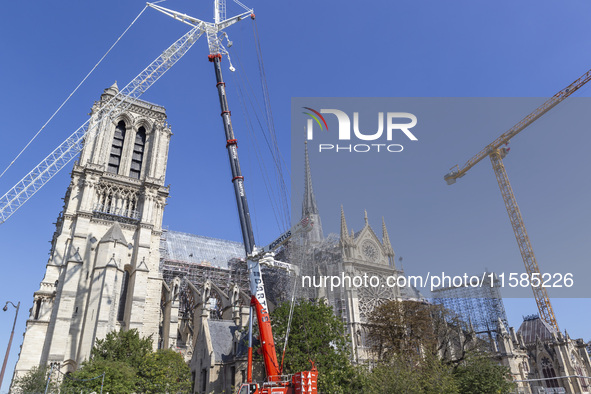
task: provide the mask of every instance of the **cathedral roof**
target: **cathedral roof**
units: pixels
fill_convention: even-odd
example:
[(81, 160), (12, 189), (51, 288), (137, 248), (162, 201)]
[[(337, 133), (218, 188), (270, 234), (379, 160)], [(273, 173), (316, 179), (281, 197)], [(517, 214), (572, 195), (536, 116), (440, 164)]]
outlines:
[(529, 317), (526, 317), (520, 327), (517, 333), (523, 336), (524, 343), (528, 344), (536, 342), (537, 337), (538, 338), (543, 341), (547, 340), (551, 340), (556, 333), (556, 330), (546, 322), (542, 320), (539, 316), (533, 316)]
[(228, 268), (228, 262), (234, 258), (245, 258), (245, 249), (242, 243), (180, 232), (172, 231), (164, 231), (161, 240), (161, 249), (162, 257), (166, 260), (171, 260), (197, 264), (207, 264), (221, 268)]
[(209, 327), (211, 341), (216, 361), (219, 362), (228, 362), (233, 360), (234, 356), (238, 356), (246, 354), (246, 349), (245, 342), (241, 340), (237, 349), (237, 355), (233, 355), (233, 341), (235, 333), (240, 329), (232, 320), (208, 320), (207, 324)]

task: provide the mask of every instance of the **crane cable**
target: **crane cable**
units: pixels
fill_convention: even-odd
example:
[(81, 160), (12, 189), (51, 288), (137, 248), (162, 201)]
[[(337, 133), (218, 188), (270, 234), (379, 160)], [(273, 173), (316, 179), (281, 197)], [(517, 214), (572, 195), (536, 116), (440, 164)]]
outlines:
[[(258, 31), (258, 27), (255, 18), (253, 26), (253, 31), (259, 67), (259, 72), (260, 76), (265, 107), (267, 118), (267, 123), (276, 155), (273, 156), (277, 170), (279, 174), (281, 192), (284, 198), (281, 200), (285, 202), (284, 211), (289, 213), (289, 205), (287, 202), (287, 189), (282, 169), (284, 165), (289, 170), (280, 151), (274, 124), (267, 81)], [(297, 275), (295, 275), (290, 308), (282, 356), (280, 371), (283, 372), (284, 360), (292, 322), (295, 305), (295, 298), (297, 286)], [(306, 342), (308, 357), (310, 359), (310, 347), (307, 340)], [(309, 339), (309, 333), (307, 328), (307, 324), (304, 324), (304, 329)], [(304, 320), (308, 321), (307, 310), (305, 313)]]
[[(248, 76), (242, 73), (243, 68), (240, 56), (234, 52), (233, 55), (236, 59), (239, 65), (237, 77), (232, 74), (245, 119), (246, 127), (251, 137), (251, 140), (259, 166), (263, 174), (263, 181), (268, 194), (277, 224), (281, 228), (279, 221), (278, 213), (279, 207), (277, 207), (272, 194), (275, 190), (270, 190), (270, 178), (268, 173), (268, 169), (261, 157), (256, 135), (254, 132), (253, 122), (248, 110), (247, 99), (254, 112), (254, 116), (262, 133), (269, 151), (273, 157), (275, 165), (278, 170), (279, 183), (283, 185), (285, 184), (283, 173), (276, 159), (280, 153), (276, 138), (274, 138), (270, 141), (265, 131), (257, 110), (262, 113), (266, 113), (266, 120), (267, 128), (272, 136), (273, 127), (269, 127), (273, 120), (269, 116), (269, 111), (263, 110), (261, 105), (252, 91), (251, 85)], [(291, 300), (287, 325), (279, 371), (283, 372), (285, 356), (288, 341), (294, 312), (296, 291), (297, 291), (297, 275), (294, 275), (294, 280)], [(284, 220), (283, 227), (288, 226), (289, 220), (289, 211), (284, 209), (284, 215), (281, 215)], [(290, 204), (283, 197), (280, 192), (277, 200), (282, 200), (284, 208)], [(265, 100), (266, 104), (265, 107), (270, 108), (267, 94)], [(266, 85), (266, 80), (261, 83)], [(262, 80), (265, 74), (262, 74)]]
[(289, 169), (280, 151), (273, 119), (269, 93), (262, 53), (256, 20), (255, 18), (253, 25), (253, 31), (258, 62), (259, 64), (259, 70), (265, 107), (265, 111), (267, 118), (267, 123), (273, 144), (274, 150), (273, 158), (278, 172), (279, 178), (280, 189), (283, 196), (282, 200), (285, 204), (284, 209), (289, 213), (289, 209), (287, 187), (285, 183), (285, 178), (283, 174), (283, 167)]
[[(280, 183), (281, 192), (283, 195), (282, 201), (286, 203), (284, 207), (285, 212), (289, 212), (289, 205), (287, 202), (287, 188), (285, 182), (285, 178), (282, 170), (283, 166), (290, 171), (280, 151), (274, 124), (265, 70), (260, 42), (258, 31), (258, 27), (255, 18), (253, 26), (253, 31), (255, 42), (261, 82), (265, 108), (265, 113), (267, 117), (267, 124), (274, 149), (270, 149), (273, 155), (274, 162), (278, 172)], [(297, 286), (297, 274), (294, 278), (294, 285), (291, 302), (281, 363), (281, 370), (283, 373), (284, 360), (292, 322), (295, 305), (295, 298)], [(304, 329), (306, 337), (310, 337), (307, 321), (309, 320), (308, 311), (306, 310), (303, 317), (305, 322)], [(310, 346), (309, 341), (306, 341), (308, 358), (310, 358)], [(303, 257), (306, 260), (306, 254), (302, 249)]]
[[(278, 184), (282, 186), (285, 185), (285, 181), (283, 172), (276, 158), (279, 150), (277, 144), (272, 141), (272, 134), (268, 119), (262, 120), (258, 113), (265, 113), (265, 110), (257, 98), (253, 93), (252, 85), (247, 75), (243, 74), (242, 70), (244, 69), (240, 56), (235, 52), (232, 53), (238, 63), (238, 72), (232, 74), (245, 118), (246, 127), (251, 136), (251, 140), (256, 153), (258, 163), (263, 175), (263, 179), (278, 226), (283, 232), (289, 228), (289, 210), (286, 208), (290, 205), (287, 200), (285, 191), (281, 190), (277, 191), (272, 188), (273, 183), (264, 160), (261, 160), (261, 155), (253, 125), (253, 119), (249, 116), (248, 103), (252, 108), (254, 117), (264, 139), (267, 147), (272, 157), (274, 165), (277, 171), (276, 175), (279, 180)], [(263, 123), (267, 124), (267, 129), (270, 133), (266, 133)], [(236, 73), (238, 77), (234, 76)]]
[(294, 277), (294, 284), (292, 294), (290, 309), (287, 326), (282, 354), (280, 372), (282, 375), (284, 364), (284, 359), (288, 342), (289, 336), (292, 320), (294, 309), (295, 303), (295, 299), (297, 284), (298, 275), (296, 274)]
[[(83, 79), (62, 103), (58, 108), (45, 123), (37, 132), (25, 146), (16, 156), (3, 171), (0, 175), (0, 179), (16, 161), (22, 154), (45, 128), (50, 122), (59, 112), (62, 108), (76, 92), (106, 57), (132, 26), (136, 22), (146, 9), (148, 7), (147, 4), (131, 23), (117, 39), (107, 51), (87, 74)], [(166, 0), (161, 0), (161, 2)]]
[[(253, 123), (248, 110), (246, 101), (247, 95), (243, 92), (247, 89), (240, 73), (239, 76), (240, 80), (236, 77), (234, 77), (235, 84), (238, 95), (245, 120), (247, 130), (251, 138), (249, 139), (255, 151), (255, 155), (259, 167), (263, 176), (262, 177), (263, 181), (278, 228), (284, 231), (287, 229), (284, 215), (280, 215), (274, 196), (274, 191), (271, 187), (272, 183), (269, 176), (267, 167), (264, 160), (261, 160), (262, 155), (257, 142), (257, 137), (254, 131)], [(255, 117), (261, 130), (264, 130), (257, 113), (253, 112)], [(271, 149), (266, 135), (263, 131), (263, 135), (269, 149)], [(253, 99), (249, 96), (248, 97), (250, 105), (254, 107)], [(240, 58), (234, 54), (240, 65), (238, 69), (242, 69)], [(280, 224), (280, 217), (283, 219)], [(253, 204), (253, 209), (257, 209), (256, 208)]]

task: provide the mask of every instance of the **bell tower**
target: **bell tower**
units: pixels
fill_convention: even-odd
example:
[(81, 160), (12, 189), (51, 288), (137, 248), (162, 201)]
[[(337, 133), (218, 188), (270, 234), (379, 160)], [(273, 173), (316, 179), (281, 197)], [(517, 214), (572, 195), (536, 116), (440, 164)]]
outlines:
[(100, 99), (92, 106), (90, 127), (96, 127), (97, 133), (86, 140), (82, 152), (71, 173), (71, 182), (66, 192), (63, 211), (59, 214), (44, 277), (34, 297), (14, 377), (20, 376), (35, 366), (42, 364), (53, 364), (64, 373), (75, 370), (89, 356), (96, 339), (104, 338), (109, 331), (136, 328), (142, 336), (152, 335), (154, 343), (158, 343), (160, 307), (162, 280), (159, 270), (159, 242), (162, 229), (163, 211), (169, 191), (164, 185), (169, 143), (171, 135), (164, 107), (137, 99), (131, 99), (126, 109), (116, 118), (103, 119), (99, 124), (93, 123), (106, 108), (107, 104), (119, 91), (116, 83), (104, 91)]

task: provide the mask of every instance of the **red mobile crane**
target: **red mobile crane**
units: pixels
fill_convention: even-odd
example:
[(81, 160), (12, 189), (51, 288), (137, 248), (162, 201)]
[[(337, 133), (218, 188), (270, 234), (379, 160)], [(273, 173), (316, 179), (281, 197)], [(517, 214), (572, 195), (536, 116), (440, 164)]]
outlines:
[[(228, 54), (221, 41), (226, 34), (218, 34), (226, 27), (242, 19), (249, 13), (254, 20), (254, 14), (252, 9), (238, 16), (226, 19), (226, 12), (225, 0), (214, 0), (214, 23), (210, 23), (149, 3), (149, 6), (187, 24), (201, 29), (207, 36), (210, 52), (208, 59), (213, 63), (216, 77), (216, 87), (218, 92), (229, 160), (242, 233), (246, 254), (250, 281), (251, 303), (249, 325), (249, 336), (247, 382), (241, 386), (238, 394), (267, 394), (276, 393), (290, 394), (317, 393), (317, 371), (313, 364), (311, 370), (297, 373), (293, 375), (282, 375), (282, 367), (278, 364), (264, 284), (260, 264), (267, 254), (281, 245), (298, 232), (308, 229), (313, 224), (305, 219), (283, 234), (279, 238), (260, 250), (256, 249), (244, 185), (244, 179), (241, 172), (237, 149), (237, 140), (234, 135), (221, 66), (222, 53)], [(260, 334), (261, 349), (266, 373), (266, 381), (261, 383), (253, 382), (252, 374), (253, 316), (255, 312)]]

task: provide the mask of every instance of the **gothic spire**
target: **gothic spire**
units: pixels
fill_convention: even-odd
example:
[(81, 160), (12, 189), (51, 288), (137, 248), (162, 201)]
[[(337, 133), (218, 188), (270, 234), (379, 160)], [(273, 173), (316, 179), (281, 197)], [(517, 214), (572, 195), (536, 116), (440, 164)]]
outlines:
[(321, 221), (312, 185), (311, 173), (308, 153), (307, 142), (305, 142), (305, 185), (304, 196), (302, 206), (302, 218), (308, 217), (312, 222), (312, 230), (307, 235), (308, 240), (312, 242), (319, 242), (323, 240), (323, 235)]
[(112, 85), (104, 90), (104, 93), (110, 93), (114, 95), (116, 95), (119, 91), (118, 85), (116, 80)]
[(312, 184), (311, 173), (308, 154), (307, 141), (305, 143), (305, 184), (304, 197), (302, 209), (302, 218), (311, 214), (318, 214), (318, 210)]
[[(385, 249), (387, 256), (388, 256), (389, 264), (391, 267), (396, 268), (394, 259), (395, 255), (391, 244), (385, 223), (384, 217), (382, 217), (382, 228), (383, 232), (382, 237), (382, 243)], [(401, 270), (402, 268), (402, 262), (401, 264)]]
[(343, 241), (345, 239), (349, 236), (345, 217), (343, 206), (341, 204), (341, 227), (340, 236)]
[(382, 227), (383, 233), (383, 237), (382, 241), (384, 246), (386, 247), (388, 251), (392, 250), (392, 248), (391, 244), (387, 230), (385, 223), (384, 217), (382, 217), (382, 221), (383, 229)]

